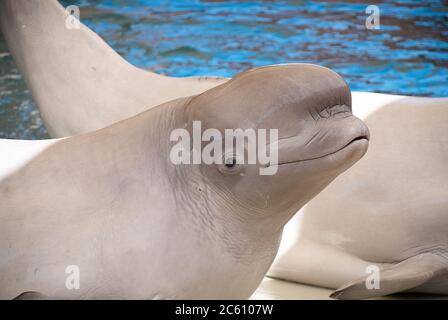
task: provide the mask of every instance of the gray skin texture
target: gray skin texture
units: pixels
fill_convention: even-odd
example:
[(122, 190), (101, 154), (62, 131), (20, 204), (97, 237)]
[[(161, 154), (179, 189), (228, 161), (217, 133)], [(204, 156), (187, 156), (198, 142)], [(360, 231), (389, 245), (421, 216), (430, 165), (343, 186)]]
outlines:
[[(421, 98), (357, 92), (353, 94), (353, 113), (367, 124), (371, 133), (371, 140), (367, 154), (349, 170), (341, 175), (303, 208), (286, 227), (279, 253), (268, 274), (272, 277), (335, 289), (333, 297), (341, 299), (369, 298), (403, 292), (440, 294), (448, 298), (448, 139), (448, 98)], [(368, 275), (366, 268), (372, 265), (380, 267), (379, 289), (369, 290), (365, 285)]]
[[(16, 64), (21, 71), (36, 103), (51, 137), (55, 138), (93, 131), (142, 112), (150, 108), (174, 99), (194, 95), (225, 82), (227, 78), (213, 77), (197, 77), (177, 78), (165, 76), (137, 68), (123, 59), (94, 32), (81, 23), (81, 29), (66, 29), (66, 11), (56, 0), (0, 0), (0, 27)], [(80, 6), (81, 22), (84, 9)]]
[[(5, 176), (0, 183), (0, 299), (24, 298), (29, 291), (31, 296), (74, 299), (87, 298), (163, 299), (178, 298), (248, 298), (258, 286), (275, 257), (284, 225), (298, 210), (335, 178), (363, 156), (368, 148), (368, 130), (364, 123), (352, 115), (350, 90), (341, 77), (328, 69), (317, 66), (296, 64), (260, 68), (243, 73), (230, 81), (195, 97), (178, 99), (97, 131), (55, 141), (20, 168)], [(254, 128), (279, 129), (279, 157), (278, 172), (272, 176), (259, 175), (259, 164), (239, 165), (230, 169), (222, 165), (173, 165), (169, 159), (169, 152), (174, 143), (169, 141), (170, 132), (177, 128), (191, 128), (192, 120), (201, 120), (203, 128)], [(67, 290), (65, 268), (70, 265), (80, 266), (80, 290)]]

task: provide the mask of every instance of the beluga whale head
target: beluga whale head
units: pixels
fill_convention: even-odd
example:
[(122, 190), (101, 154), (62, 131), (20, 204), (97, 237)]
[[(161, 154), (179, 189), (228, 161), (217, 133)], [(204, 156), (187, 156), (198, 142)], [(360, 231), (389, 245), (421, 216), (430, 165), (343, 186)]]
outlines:
[(257, 68), (241, 74), (228, 82), (191, 99), (185, 109), (185, 125), (190, 134), (190, 162), (200, 174), (195, 175), (191, 172), (193, 180), (199, 177), (212, 196), (225, 197), (236, 211), (277, 219), (284, 213), (286, 217), (295, 212), (335, 178), (361, 158), (368, 151), (369, 131), (365, 124), (351, 113), (351, 94), (348, 85), (338, 74), (326, 68), (309, 64), (288, 64)]

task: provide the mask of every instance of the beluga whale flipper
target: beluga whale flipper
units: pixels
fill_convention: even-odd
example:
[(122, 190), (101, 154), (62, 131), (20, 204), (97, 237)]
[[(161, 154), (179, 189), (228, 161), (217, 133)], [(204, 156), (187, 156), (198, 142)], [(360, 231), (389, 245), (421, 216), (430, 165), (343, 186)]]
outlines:
[(397, 96), (385, 94), (353, 92), (353, 113), (368, 124), (372, 138), (366, 156), (349, 170), (341, 175), (302, 209), (285, 228), (281, 247), (275, 262), (268, 273), (271, 277), (334, 289), (333, 297), (341, 299), (369, 298), (395, 293), (409, 292), (448, 295), (448, 138), (448, 98), (432, 98)]
[(177, 98), (195, 95), (226, 81), (225, 77), (197, 77), (177, 78), (164, 76), (135, 67), (126, 61), (95, 33), (82, 23), (83, 7), (80, 7), (81, 21), (79, 28), (67, 27), (67, 14), (62, 6), (55, 0), (1, 0), (0, 5), (0, 27), (17, 66), (21, 71), (37, 105), (50, 135), (55, 138), (93, 131), (142, 112), (152, 107)]
[[(330, 295), (330, 297), (340, 299), (363, 299), (376, 297), (411, 290), (419, 287), (419, 292), (424, 292), (444, 294), (448, 294), (446, 289), (448, 274), (448, 261), (446, 257), (431, 253), (423, 253), (393, 265), (383, 268), (379, 274), (378, 284), (378, 288), (373, 288), (366, 287), (366, 283), (369, 283), (371, 275), (367, 275), (340, 288)], [(428, 285), (435, 282), (436, 286)]]
[[(246, 71), (231, 80), (199, 95), (172, 101), (97, 131), (61, 139), (29, 142), (0, 139), (0, 299), (40, 297), (43, 298), (81, 299), (81, 298), (185, 299), (185, 298), (230, 299), (248, 298), (262, 281), (277, 252), (284, 224), (306, 203), (318, 193), (338, 175), (362, 157), (368, 148), (369, 129), (351, 113), (351, 93), (345, 81), (330, 69), (306, 64), (272, 66)], [(174, 163), (172, 155), (179, 142), (172, 139), (174, 131), (193, 136), (198, 122), (205, 131), (226, 136), (226, 141), (232, 142), (229, 148), (215, 149), (219, 162)], [(227, 141), (226, 131), (257, 132), (257, 139), (242, 140), (244, 149), (234, 148), (233, 137)], [(211, 145), (203, 140), (198, 143), (194, 139), (188, 148), (180, 149), (194, 155)], [(258, 154), (253, 163), (243, 160), (255, 150), (268, 149), (271, 157), (265, 162)], [(259, 132), (275, 132), (264, 136)], [(270, 174), (260, 174), (271, 169)]]

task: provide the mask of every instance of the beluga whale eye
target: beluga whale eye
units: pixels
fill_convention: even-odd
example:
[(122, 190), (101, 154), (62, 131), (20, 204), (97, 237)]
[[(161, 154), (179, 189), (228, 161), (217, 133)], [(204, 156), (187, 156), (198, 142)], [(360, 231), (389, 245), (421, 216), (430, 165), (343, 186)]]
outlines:
[(237, 173), (239, 173), (242, 169), (242, 159), (238, 155), (233, 152), (228, 152), (223, 155), (222, 164), (218, 166), (218, 170), (222, 173), (232, 174)]
[(231, 169), (235, 167), (237, 165), (236, 160), (236, 158), (234, 157), (230, 157), (226, 159), (225, 158), (225, 162), (224, 164), (227, 168)]

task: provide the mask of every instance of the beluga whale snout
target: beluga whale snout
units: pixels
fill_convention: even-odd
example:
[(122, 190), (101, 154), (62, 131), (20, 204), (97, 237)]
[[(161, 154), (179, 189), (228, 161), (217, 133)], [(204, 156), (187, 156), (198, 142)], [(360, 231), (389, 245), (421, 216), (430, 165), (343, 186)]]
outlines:
[[(352, 155), (355, 162), (358, 158), (359, 154), (363, 155), (367, 151), (368, 143), (370, 136), (367, 126), (360, 120), (352, 115), (350, 107), (346, 105), (336, 105), (345, 111), (333, 116), (308, 119), (310, 122), (315, 121), (315, 127), (311, 126), (304, 132), (297, 135), (284, 137), (278, 140), (279, 159), (278, 164), (281, 165), (314, 160), (326, 157), (331, 157), (332, 161), (336, 161), (337, 155), (341, 157), (341, 161), (347, 160), (347, 156)], [(341, 152), (348, 148), (352, 152), (346, 152), (344, 157)]]
[[(290, 64), (258, 68), (243, 73), (225, 83), (198, 95), (168, 102), (133, 117), (97, 131), (56, 141), (32, 159), (22, 168), (0, 181), (0, 214), (3, 222), (0, 226), (0, 260), (5, 262), (0, 267), (0, 298), (13, 298), (28, 290), (53, 298), (131, 298), (135, 299), (188, 298), (248, 298), (257, 288), (276, 255), (284, 224), (305, 204), (341, 173), (363, 156), (368, 146), (368, 128), (351, 114), (351, 97), (349, 87), (338, 74), (326, 68), (307, 64)], [(75, 265), (80, 268), (81, 286), (79, 290), (67, 290), (65, 285), (66, 267)], [(193, 162), (172, 161), (178, 151), (195, 157)], [(188, 141), (182, 148), (175, 148), (184, 141), (173, 139), (173, 131)], [(190, 141), (199, 127), (204, 132), (198, 140)], [(208, 153), (220, 161), (202, 161)], [(226, 135), (229, 129), (233, 134), (229, 140)]]

